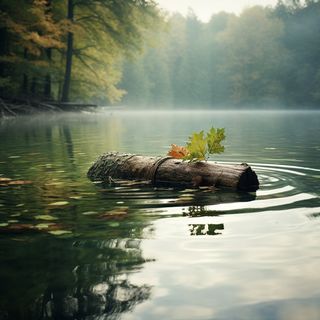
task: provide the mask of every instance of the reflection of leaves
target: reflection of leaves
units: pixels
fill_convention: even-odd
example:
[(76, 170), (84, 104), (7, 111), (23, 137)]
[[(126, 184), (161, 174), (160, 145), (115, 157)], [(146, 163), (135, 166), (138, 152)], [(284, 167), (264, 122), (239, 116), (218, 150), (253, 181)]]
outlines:
[(49, 221), (55, 220), (59, 219), (50, 215), (38, 215), (33, 218), (43, 220)]
[(82, 198), (82, 196), (70, 196), (69, 198), (71, 199), (78, 200)]
[(66, 230), (55, 230), (47, 232), (53, 235), (59, 236), (60, 235), (70, 234), (73, 232)]
[(172, 143), (171, 148), (168, 153), (168, 156), (170, 156), (176, 159), (181, 159), (186, 157), (187, 155), (188, 157), (189, 152), (187, 148), (182, 146), (178, 146), (178, 145), (173, 144)]
[(120, 225), (120, 223), (118, 222), (109, 222), (108, 226), (109, 225), (111, 227), (119, 227)]
[(62, 224), (54, 223), (40, 223), (35, 225), (31, 224), (27, 224), (21, 223), (19, 224), (10, 224), (12, 225), (4, 224), (0, 224), (1, 230), (3, 232), (12, 233), (16, 233), (37, 232), (41, 232), (46, 231), (44, 232), (62, 230), (63, 226)]
[(64, 206), (69, 204), (69, 202), (67, 201), (57, 201), (59, 202), (54, 202), (47, 205), (51, 206)]
[(34, 226), (35, 228), (40, 230), (47, 229), (48, 229), (54, 225), (56, 224), (53, 223), (42, 223), (38, 224)]
[(32, 181), (28, 180), (12, 180), (11, 178), (1, 177), (0, 178), (0, 186), (10, 186), (21, 185), (32, 184)]
[(111, 210), (106, 212), (106, 213), (99, 215), (100, 218), (107, 219), (113, 219), (111, 220), (121, 219), (125, 218), (128, 213), (128, 207), (121, 207)]
[(94, 215), (98, 213), (99, 212), (93, 211), (85, 211), (87, 212), (82, 212), (83, 215)]
[(30, 224), (13, 224), (11, 225), (5, 226), (4, 225), (2, 229), (1, 227), (1, 232), (16, 233), (21, 233), (28, 232), (36, 230), (35, 229), (34, 225)]
[(28, 180), (13, 180), (9, 182), (8, 185), (21, 185), (32, 184), (32, 181)]
[(9, 223), (0, 223), (0, 227), (5, 227), (9, 225)]

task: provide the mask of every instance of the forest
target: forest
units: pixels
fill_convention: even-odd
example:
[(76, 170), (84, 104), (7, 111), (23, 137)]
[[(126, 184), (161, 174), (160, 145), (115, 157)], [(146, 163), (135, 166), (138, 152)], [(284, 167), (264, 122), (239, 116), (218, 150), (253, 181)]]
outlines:
[(153, 1), (141, 0), (97, 0), (93, 1), (75, 0), (14, 0), (1, 0), (0, 31), (1, 36), (0, 53), (0, 97), (20, 97), (53, 101), (71, 101), (95, 103), (102, 105), (115, 105), (152, 108), (184, 107), (182, 108), (283, 107), (306, 108), (317, 107), (320, 101), (320, 20), (320, 3), (314, 0), (302, 1), (279, 1), (275, 7), (256, 6), (246, 9), (239, 15), (223, 12), (213, 15), (208, 23), (201, 22), (192, 11), (185, 17), (179, 14), (169, 15)]
[(65, 102), (72, 101), (102, 101), (111, 103), (120, 99), (124, 93), (117, 85), (121, 79), (123, 58), (135, 55), (142, 47), (146, 40), (146, 33), (150, 26), (160, 19), (156, 5), (152, 2), (141, 0), (119, 0), (115, 1), (103, 0), (88, 1), (82, 0), (34, 0), (30, 1), (20, 0), (1, 0), (1, 18), (0, 31), (1, 35), (0, 58), (0, 95), (8, 95), (58, 100)]

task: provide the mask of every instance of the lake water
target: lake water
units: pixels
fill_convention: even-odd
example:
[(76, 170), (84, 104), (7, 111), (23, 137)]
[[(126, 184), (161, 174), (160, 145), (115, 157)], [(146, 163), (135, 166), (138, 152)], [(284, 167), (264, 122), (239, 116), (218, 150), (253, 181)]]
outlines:
[[(205, 111), (183, 112), (142, 112), (108, 111), (96, 114), (61, 114), (19, 118), (3, 121), (0, 126), (0, 319), (140, 319), (303, 320), (320, 320), (320, 138), (320, 112), (211, 112)], [(192, 131), (208, 130), (211, 126), (226, 128), (226, 152), (211, 159), (220, 162), (250, 163), (260, 179), (260, 189), (255, 193), (242, 193), (225, 190), (183, 190), (157, 189), (124, 183), (113, 186), (91, 182), (86, 176), (88, 168), (98, 155), (108, 151), (117, 151), (151, 155), (165, 155), (171, 143), (183, 144)]]

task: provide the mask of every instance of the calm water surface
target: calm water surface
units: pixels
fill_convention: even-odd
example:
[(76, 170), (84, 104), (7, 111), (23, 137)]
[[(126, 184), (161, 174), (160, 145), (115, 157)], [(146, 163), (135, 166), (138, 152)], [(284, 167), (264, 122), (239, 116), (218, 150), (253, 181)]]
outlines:
[[(320, 320), (320, 161), (320, 112), (312, 112), (139, 112), (109, 111), (104, 113), (79, 115), (71, 114), (50, 115), (2, 121), (0, 127), (0, 319), (211, 319)], [(113, 150), (150, 155), (165, 155), (171, 143), (184, 144), (191, 131), (208, 129), (212, 126), (225, 127), (227, 136), (225, 153), (215, 157), (215, 161), (240, 163), (246, 162), (253, 166), (259, 176), (261, 187), (256, 193), (241, 193), (226, 191), (153, 189), (149, 187), (122, 183), (113, 186), (91, 182), (86, 177), (86, 171), (99, 154)]]

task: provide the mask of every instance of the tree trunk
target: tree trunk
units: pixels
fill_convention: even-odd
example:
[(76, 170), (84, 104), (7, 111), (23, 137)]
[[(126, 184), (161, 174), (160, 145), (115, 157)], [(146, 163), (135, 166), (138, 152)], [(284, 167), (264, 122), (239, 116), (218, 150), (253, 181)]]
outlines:
[[(47, 73), (45, 77), (44, 88), (44, 97), (50, 100), (52, 98), (51, 95), (51, 77), (50, 73)], [(52, 50), (53, 49), (49, 48), (47, 49), (46, 50), (46, 54), (49, 61), (49, 63), (51, 63), (52, 55)]]
[(33, 96), (36, 96), (37, 90), (37, 77), (33, 76), (35, 77), (32, 77), (32, 79), (30, 91)]
[[(69, 100), (69, 95), (71, 79), (72, 66), (73, 48), (73, 34), (72, 32), (68, 32), (67, 39), (67, 46), (66, 59), (65, 72), (64, 81), (61, 100), (63, 102), (68, 102)], [(67, 15), (68, 21), (69, 19), (71, 23), (73, 22), (74, 14), (74, 9), (73, 0), (68, 0), (68, 11)]]
[[(50, 100), (52, 98), (51, 93), (51, 77), (50, 72), (48, 72), (45, 77), (44, 86), (44, 96), (45, 98)], [(51, 14), (52, 10), (52, 0), (47, 0), (46, 5), (46, 14)], [(46, 51), (46, 55), (49, 62), (51, 65), (52, 57), (52, 48), (47, 48)]]
[(256, 191), (259, 187), (259, 182), (256, 174), (247, 164), (235, 165), (219, 164), (211, 162), (197, 161), (199, 162), (187, 162), (169, 157), (152, 157), (128, 154), (108, 153), (99, 157), (91, 167), (88, 172), (88, 177), (92, 180), (96, 181), (100, 180), (105, 181), (112, 179), (147, 180), (156, 186), (163, 185), (177, 187), (184, 187), (189, 188), (203, 186), (228, 187), (236, 190), (251, 191)]
[[(0, 40), (1, 38), (0, 45), (0, 56), (4, 56), (8, 54), (8, 45), (9, 39), (7, 29), (8, 28), (2, 27), (0, 29)], [(7, 76), (6, 71), (6, 63), (2, 62), (0, 64), (0, 77), (4, 77)]]
[(28, 93), (28, 76), (25, 72), (23, 75), (22, 84), (22, 93), (25, 95), (29, 94)]
[[(28, 94), (29, 78), (27, 73), (23, 73), (22, 83), (21, 90), (24, 95), (27, 95)], [(28, 51), (25, 47), (24, 49), (24, 60), (27, 60), (28, 56)]]

